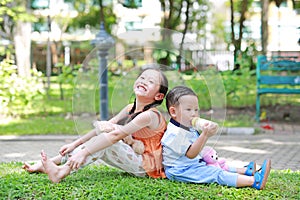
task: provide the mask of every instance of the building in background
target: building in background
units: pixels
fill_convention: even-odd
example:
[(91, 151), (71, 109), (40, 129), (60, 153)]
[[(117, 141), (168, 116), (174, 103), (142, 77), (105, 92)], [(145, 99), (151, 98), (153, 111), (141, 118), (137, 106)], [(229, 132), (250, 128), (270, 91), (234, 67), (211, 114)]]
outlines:
[[(120, 39), (116, 44), (116, 55), (122, 55), (118, 58), (121, 62), (126, 59), (130, 59), (125, 54), (128, 48), (142, 45), (145, 38), (155, 41), (160, 39), (158, 35), (148, 36), (143, 30), (151, 28), (160, 28), (162, 17), (161, 5), (159, 0), (135, 0), (136, 8), (128, 8), (126, 4), (132, 2), (127, 0), (112, 0), (113, 6), (117, 19), (117, 24), (112, 27), (112, 34), (116, 37)], [(205, 37), (198, 41), (194, 39), (194, 33), (186, 33), (194, 45), (190, 48), (196, 65), (202, 65), (207, 66), (214, 65), (220, 70), (232, 70), (234, 65), (232, 49), (227, 49), (228, 45), (225, 40), (226, 39), (212, 33), (216, 22), (213, 13), (222, 13), (224, 17), (225, 32), (230, 33), (230, 9), (226, 4), (227, 0), (211, 0), (211, 9), (206, 13), (208, 17), (208, 22), (203, 31), (205, 31)], [(294, 8), (291, 0), (287, 0), (281, 4), (279, 8), (272, 2), (269, 7), (269, 20), (268, 24), (269, 32), (267, 51), (269, 55), (296, 55), (300, 61), (299, 55), (300, 47), (299, 43), (300, 35), (300, 11)], [(71, 34), (63, 31), (61, 26), (55, 22), (51, 22), (51, 28), (50, 33), (45, 24), (38, 25), (40, 30), (32, 32), (32, 40), (38, 43), (43, 43), (50, 37), (51, 41), (75, 41), (92, 40), (97, 32), (91, 30), (88, 26), (83, 30), (79, 30)], [(245, 50), (248, 46), (247, 40), (251, 40), (255, 41), (257, 50), (261, 50), (261, 4), (260, 0), (255, 0), (252, 6), (249, 10), (251, 14), (244, 23), (246, 27), (242, 44), (242, 50)], [(70, 5), (62, 0), (35, 0), (32, 2), (36, 2), (42, 7), (49, 7), (40, 10), (36, 10), (35, 14), (44, 16), (51, 15), (55, 16), (59, 15), (67, 17), (76, 17), (77, 14)], [(144, 59), (153, 62), (150, 49), (141, 49), (141, 56), (137, 59)], [(300, 1), (296, 0), (295, 1), (299, 7)], [(141, 37), (141, 33), (146, 35)]]

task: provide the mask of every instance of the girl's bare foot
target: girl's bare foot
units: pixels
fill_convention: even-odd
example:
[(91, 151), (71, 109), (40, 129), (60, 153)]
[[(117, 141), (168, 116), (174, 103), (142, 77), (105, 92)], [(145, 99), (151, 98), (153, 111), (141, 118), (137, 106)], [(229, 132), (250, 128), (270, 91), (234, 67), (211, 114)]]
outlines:
[(44, 151), (42, 151), (41, 154), (42, 159), (41, 161), (45, 170), (45, 172), (48, 176), (50, 180), (54, 183), (57, 183), (61, 181), (64, 177), (70, 173), (70, 169), (67, 168), (70, 168), (66, 165), (61, 166), (61, 167), (56, 165), (51, 159), (49, 159)]
[(32, 165), (26, 162), (25, 161), (24, 165), (21, 167), (25, 170), (30, 173), (45, 173), (45, 168), (43, 166), (42, 162), (40, 161)]

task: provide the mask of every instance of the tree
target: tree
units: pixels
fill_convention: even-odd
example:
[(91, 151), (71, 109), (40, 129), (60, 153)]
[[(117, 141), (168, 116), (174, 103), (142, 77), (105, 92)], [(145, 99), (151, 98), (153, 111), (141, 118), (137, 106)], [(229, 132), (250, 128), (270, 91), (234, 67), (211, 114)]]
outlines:
[[(187, 0), (160, 0), (162, 8), (163, 14), (162, 24), (162, 28), (166, 29), (175, 30), (183, 33), (181, 39), (179, 52), (182, 57), (183, 55), (183, 45), (185, 41), (185, 37), (187, 32), (199, 34), (199, 30), (205, 26), (206, 20), (206, 16), (205, 12), (208, 11), (202, 8), (207, 7), (208, 1), (206, 0), (199, 0), (195, 1)], [(166, 56), (162, 61), (163, 64), (169, 64), (170, 60), (170, 53), (167, 53)], [(165, 32), (162, 36), (162, 41), (167, 41), (171, 38), (166, 34), (169, 32)], [(177, 58), (177, 63), (179, 63), (180, 57), (179, 55)]]
[[(261, 0), (261, 5), (262, 9), (261, 14), (261, 22), (262, 26), (261, 28), (262, 38), (261, 36), (262, 42), (261, 40), (262, 46), (262, 53), (265, 54), (266, 54), (268, 42), (268, 32), (269, 34), (268, 27), (268, 12), (270, 3), (275, 2), (275, 5), (279, 8), (282, 3), (288, 1), (286, 0)], [(292, 2), (294, 7), (294, 9), (296, 4), (295, 0), (292, 0)]]
[(21, 76), (30, 76), (30, 65), (31, 39), (30, 35), (31, 31), (31, 22), (36, 19), (30, 14), (30, 10), (28, 4), (30, 0), (23, 1), (19, 0), (15, 1), (11, 0), (0, 0), (0, 6), (1, 4), (0, 13), (0, 39), (4, 39), (9, 41), (13, 44), (13, 48), (9, 50), (15, 54), (15, 58), (18, 68), (18, 74)]
[[(245, 28), (244, 23), (246, 19), (246, 16), (248, 9), (251, 5), (253, 1), (254, 0), (243, 0), (239, 1), (235, 0), (230, 0), (230, 5), (231, 15), (230, 19), (231, 23), (231, 43), (233, 44), (234, 48), (234, 58), (236, 62), (236, 59), (238, 54), (241, 50), (241, 45), (243, 37), (243, 33), (244, 29)], [(237, 12), (239, 16), (238, 20), (237, 18)]]
[(112, 1), (98, 0), (99, 1), (93, 0), (67, 0), (73, 4), (73, 6), (78, 13), (78, 15), (75, 20), (74, 18), (69, 25), (69, 29), (73, 29), (84, 28), (88, 25), (92, 27), (100, 28), (100, 20), (103, 20), (106, 29), (110, 34), (112, 25), (116, 23), (116, 17), (113, 11), (112, 5)]
[(268, 19), (269, 1), (271, 0), (261, 0), (261, 5), (262, 9), (261, 14), (261, 35), (262, 53), (265, 55), (267, 51), (268, 39), (268, 32), (269, 34), (268, 27)]

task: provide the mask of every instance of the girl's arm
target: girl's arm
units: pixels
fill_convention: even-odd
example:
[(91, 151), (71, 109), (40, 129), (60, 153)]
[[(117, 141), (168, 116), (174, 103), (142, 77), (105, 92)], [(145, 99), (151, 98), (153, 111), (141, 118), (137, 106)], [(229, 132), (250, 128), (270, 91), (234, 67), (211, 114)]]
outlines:
[(205, 145), (209, 137), (213, 136), (217, 131), (218, 129), (218, 125), (215, 123), (207, 123), (203, 125), (203, 130), (201, 134), (189, 148), (186, 153), (186, 156), (191, 159), (196, 157), (198, 155)]
[(86, 149), (88, 150), (90, 154), (92, 154), (109, 146), (110, 146), (115, 143), (129, 135), (145, 127), (149, 127), (151, 129), (158, 127), (159, 123), (158, 115), (152, 111), (145, 111), (134, 118), (132, 121), (125, 125), (115, 125), (115, 130), (112, 131), (108, 133), (104, 133), (97, 136), (95, 137), (100, 137), (102, 138), (100, 139), (104, 141), (97, 140), (100, 142), (95, 142), (95, 145), (86, 145)]
[(137, 116), (130, 122), (124, 126), (120, 125), (115, 125), (115, 130), (108, 133), (103, 133), (94, 137), (88, 141), (84, 144), (84, 148), (79, 152), (69, 158), (68, 165), (73, 169), (78, 169), (85, 161), (86, 157), (92, 154), (108, 147), (129, 135), (145, 127), (149, 127), (151, 129), (158, 127), (159, 123), (159, 119), (157, 114), (152, 111), (145, 111)]
[(125, 125), (115, 125), (115, 130), (109, 133), (111, 136), (112, 142), (114, 143), (139, 130), (145, 127), (149, 127), (150, 129), (154, 129), (158, 127), (159, 125), (159, 115), (156, 113), (150, 110), (142, 113), (135, 117), (132, 121)]
[[(86, 142), (92, 138), (93, 137), (97, 135), (95, 130), (94, 129), (92, 130), (75, 141), (73, 141), (79, 144), (77, 145), (79, 145)], [(125, 107), (117, 114), (117, 115), (109, 120), (109, 122), (115, 124), (121, 119), (124, 117), (125, 117), (129, 114), (127, 114), (128, 106), (131, 106), (129, 105)]]
[[(78, 146), (84, 143), (85, 143), (95, 136), (97, 135), (97, 131), (94, 129), (84, 135), (74, 141), (73, 142), (62, 146), (59, 151), (61, 155), (65, 155), (66, 153), (70, 152), (76, 148)], [(110, 123), (114, 123), (115, 124), (121, 119), (127, 116), (128, 115), (127, 112), (129, 108), (130, 105), (129, 105), (125, 107), (117, 114), (117, 115), (109, 120)]]
[(123, 119), (124, 117), (128, 116), (128, 111), (131, 107), (133, 105), (129, 105), (125, 107), (118, 113), (118, 114), (109, 120), (109, 122), (113, 123), (115, 124), (119, 122), (119, 120)]
[(95, 136), (96, 136), (96, 132), (95, 129), (94, 129), (90, 131), (86, 134), (72, 142), (68, 144), (63, 145), (59, 150), (59, 153), (63, 156), (67, 153), (68, 153), (74, 150), (75, 148), (89, 140), (91, 138)]

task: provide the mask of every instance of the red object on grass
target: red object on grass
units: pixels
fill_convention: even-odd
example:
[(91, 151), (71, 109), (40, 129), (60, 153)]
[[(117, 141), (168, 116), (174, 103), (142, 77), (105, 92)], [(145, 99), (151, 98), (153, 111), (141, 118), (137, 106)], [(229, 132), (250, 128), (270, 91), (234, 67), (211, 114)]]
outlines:
[(269, 130), (273, 130), (275, 129), (271, 126), (267, 124), (268, 125), (260, 126), (264, 129)]

